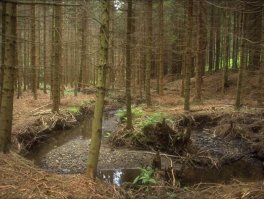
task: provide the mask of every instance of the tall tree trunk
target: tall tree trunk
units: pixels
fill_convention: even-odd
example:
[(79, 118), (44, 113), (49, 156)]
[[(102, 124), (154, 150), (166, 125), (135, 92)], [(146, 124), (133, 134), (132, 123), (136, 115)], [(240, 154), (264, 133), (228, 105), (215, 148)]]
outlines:
[(127, 37), (126, 56), (126, 101), (127, 117), (127, 121), (126, 128), (128, 129), (132, 129), (132, 122), (131, 103), (131, 41), (132, 23), (132, 0), (128, 0), (128, 4), (127, 19)]
[(32, 72), (31, 81), (32, 92), (35, 100), (37, 100), (37, 73), (36, 56), (36, 22), (35, 18), (36, 12), (36, 5), (32, 4), (34, 5), (31, 5), (31, 37), (32, 41), (31, 46), (31, 68)]
[(225, 11), (224, 16), (225, 25), (224, 28), (224, 37), (223, 41), (224, 40), (222, 48), (223, 52), (223, 59), (222, 57), (223, 65), (223, 73), (222, 92), (225, 93), (226, 89), (228, 86), (228, 61), (227, 63), (228, 55), (227, 49), (228, 47), (228, 35), (227, 37), (228, 31), (228, 23), (229, 17), (227, 13), (227, 11)]
[[(75, 17), (74, 32), (75, 37), (74, 38), (74, 44), (75, 42), (74, 49), (74, 66), (77, 66), (77, 40), (78, 27), (77, 14), (77, 7), (75, 10), (76, 14)], [(74, 75), (74, 96), (77, 97), (78, 93), (78, 83), (76, 75)], [(74, 71), (72, 66), (72, 68), (72, 74)]]
[[(261, 62), (259, 75), (258, 80), (258, 85), (259, 95), (257, 101), (258, 106), (263, 106), (264, 96), (264, 85), (263, 87), (264, 79), (264, 48), (262, 45), (261, 52)], [(264, 10), (262, 7), (262, 42), (264, 39)]]
[(55, 7), (52, 8), (51, 23), (51, 56), (50, 73), (50, 99), (53, 100), (54, 88), (54, 82), (55, 60)]
[(44, 4), (44, 23), (43, 27), (44, 25), (43, 36), (43, 74), (44, 72), (43, 77), (43, 81), (44, 85), (43, 90), (44, 94), (47, 94), (47, 56), (46, 45), (47, 39), (46, 35), (47, 36), (46, 32), (47, 24), (46, 17), (47, 19), (47, 8)]
[(84, 86), (87, 81), (86, 82), (87, 74), (87, 65), (86, 67), (87, 58), (86, 54), (87, 48), (87, 19), (88, 17), (87, 12), (88, 7), (87, 6), (87, 2), (84, 2), (85, 5), (83, 9), (82, 22), (82, 27), (81, 32), (82, 36), (81, 53), (81, 63), (79, 77), (78, 87), (78, 91), (80, 91), (81, 88), (84, 87)]
[(107, 83), (109, 88), (110, 88), (114, 89), (115, 85), (115, 79), (114, 56), (114, 21), (115, 9), (114, 2), (111, 2), (110, 0), (109, 7), (109, 49), (108, 53), (109, 59), (109, 71), (108, 73), (109, 77), (107, 78), (109, 82), (110, 83)]
[(16, 51), (15, 53), (16, 47), (16, 3), (3, 3), (3, 13), (4, 31), (8, 37), (4, 37), (4, 44), (5, 42), (4, 49), (3, 66), (5, 67), (3, 72), (3, 87), (1, 95), (2, 95), (1, 103), (0, 118), (0, 151), (5, 153), (9, 152), (11, 143), (12, 119), (13, 111), (13, 104), (15, 71), (15, 61), (14, 57), (16, 56)]
[(220, 17), (220, 12), (218, 8), (217, 11), (217, 15), (215, 20), (216, 34), (215, 39), (216, 44), (215, 59), (215, 71), (218, 71), (220, 68), (220, 58), (221, 52), (220, 54), (221, 41), (220, 28), (221, 30)]
[(214, 21), (215, 19), (214, 6), (211, 6), (211, 18), (210, 27), (209, 44), (209, 66), (208, 70), (210, 74), (212, 73), (214, 66), (214, 57), (215, 49), (214, 34), (215, 30), (214, 32), (215, 27), (213, 26), (215, 26)]
[(25, 22), (27, 20), (25, 19), (24, 18), (24, 23), (23, 27), (24, 35), (23, 40), (24, 38), (24, 47), (23, 45), (24, 49), (23, 47), (24, 53), (23, 68), (23, 91), (26, 91), (27, 87), (27, 73), (29, 66), (28, 68), (29, 62), (27, 61), (28, 59), (28, 45), (26, 41), (28, 38), (27, 39), (28, 34), (25, 29), (26, 29), (27, 26)]
[[(22, 84), (21, 80), (21, 76), (22, 64), (19, 64), (19, 52), (21, 48), (21, 43), (18, 43), (17, 40), (18, 36), (18, 32), (16, 29), (16, 33), (15, 35), (16, 39), (15, 52), (16, 53), (14, 58), (15, 60), (15, 65), (16, 71), (15, 78), (14, 82), (15, 80), (17, 84), (15, 84), (15, 88), (17, 89), (17, 99), (19, 99), (21, 97), (22, 93), (21, 84)], [(19, 24), (14, 25), (17, 27), (18, 25)], [(21, 35), (20, 33), (19, 38)]]
[(198, 54), (197, 56), (198, 60), (196, 65), (196, 69), (195, 78), (196, 79), (195, 84), (195, 91), (196, 89), (195, 96), (195, 101), (199, 103), (200, 102), (201, 102), (202, 82), (203, 69), (205, 68), (205, 62), (206, 42), (206, 36), (205, 17), (205, 9), (203, 0), (201, 0), (197, 3), (199, 4), (198, 10), (198, 21), (199, 25), (198, 30)]
[(188, 0), (186, 7), (187, 19), (187, 25), (186, 44), (185, 65), (184, 85), (184, 109), (185, 111), (189, 111), (190, 109), (190, 79), (191, 75), (192, 59), (192, 48), (191, 50), (192, 42), (192, 30), (193, 22), (192, 24), (193, 18), (193, 0)]
[(151, 76), (152, 50), (152, 0), (148, 0), (147, 3), (146, 18), (147, 16), (147, 54), (146, 59), (147, 59), (145, 75), (146, 75), (145, 81), (146, 89), (146, 100), (147, 106), (151, 106), (151, 88), (150, 84)]
[(233, 69), (237, 69), (238, 68), (237, 64), (238, 66), (238, 58), (237, 60), (238, 56), (238, 50), (239, 52), (238, 45), (238, 40), (239, 42), (238, 38), (239, 38), (237, 34), (238, 34), (239, 30), (239, 24), (238, 26), (239, 20), (239, 13), (235, 12), (234, 14), (234, 18), (233, 33), (233, 41), (232, 56), (233, 62), (232, 67)]
[(97, 76), (97, 96), (95, 105), (94, 116), (92, 126), (92, 131), (91, 144), (89, 150), (88, 161), (87, 172), (87, 176), (90, 178), (95, 179), (96, 175), (100, 149), (102, 132), (102, 123), (104, 107), (104, 101), (106, 90), (106, 82), (108, 59), (108, 51), (109, 29), (109, 10), (108, 12), (109, 5), (109, 0), (101, 0), (101, 11), (100, 20), (101, 24), (100, 31), (100, 64), (97, 70), (98, 75)]
[(243, 12), (241, 19), (241, 29), (242, 27), (241, 36), (242, 40), (241, 51), (241, 55), (240, 60), (241, 62), (239, 70), (239, 74), (237, 82), (237, 89), (236, 94), (235, 109), (238, 110), (241, 106), (241, 97), (243, 85), (243, 75), (246, 63), (246, 55), (245, 51), (246, 47), (246, 42), (244, 38), (243, 40), (244, 34), (244, 26), (245, 28), (244, 21), (244, 14)]
[[(52, 111), (55, 112), (59, 112), (60, 98), (61, 90), (60, 88), (61, 84), (62, 64), (62, 25), (63, 21), (62, 16), (62, 6), (56, 6), (55, 9), (55, 27), (56, 29), (54, 34), (55, 44), (55, 52), (54, 63), (55, 61), (54, 69), (54, 73), (53, 92), (53, 102)], [(64, 2), (62, 0), (58, 0), (59, 4), (60, 3)]]
[[(5, 54), (4, 56), (5, 42), (4, 43), (5, 39), (5, 29), (4, 16), (4, 12), (2, 11), (1, 15), (1, 19), (2, 19), (0, 23), (1, 23), (1, 28), (2, 32), (1, 39), (2, 44), (1, 49), (1, 58), (0, 62), (1, 60), (0, 75), (0, 111), (1, 109), (1, 105), (2, 91), (1, 93), (3, 86), (3, 81), (4, 65), (4, 58)], [(3, 11), (3, 4), (0, 5), (2, 9)]]
[(158, 91), (159, 95), (163, 95), (163, 84), (164, 66), (164, 28), (163, 5), (163, 0), (159, 0), (158, 8), (159, 10), (159, 57), (158, 74)]
[(37, 77), (36, 81), (37, 89), (40, 89), (41, 77), (39, 76), (41, 76), (40, 72), (41, 68), (41, 20), (38, 18), (40, 18), (39, 14), (40, 16), (40, 10), (38, 7), (37, 11), (38, 25), (37, 27), (38, 31), (38, 36), (37, 41), (38, 45), (37, 56), (38, 54), (37, 59), (37, 67), (36, 72), (37, 76), (35, 77)]
[(262, 16), (263, 0), (248, 0), (245, 2), (246, 8), (246, 12), (247, 12), (245, 20), (245, 24), (247, 24), (247, 26), (245, 30), (245, 36), (248, 40), (247, 44), (247, 48), (249, 49), (248, 63), (248, 67), (250, 70), (254, 70), (259, 69), (260, 65), (261, 37)]

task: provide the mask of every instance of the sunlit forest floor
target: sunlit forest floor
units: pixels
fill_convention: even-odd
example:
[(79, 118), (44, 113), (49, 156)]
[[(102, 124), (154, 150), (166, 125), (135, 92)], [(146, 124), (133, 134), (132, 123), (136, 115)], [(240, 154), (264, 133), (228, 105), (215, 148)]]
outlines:
[[(199, 166), (205, 166), (205, 170), (199, 172), (203, 172), (213, 167), (217, 168), (219, 172), (228, 165), (232, 165), (242, 159), (247, 163), (256, 165), (256, 167), (242, 166), (236, 168), (242, 172), (252, 169), (258, 171), (253, 177), (245, 180), (238, 179), (230, 180), (226, 183), (220, 181), (212, 182), (212, 181), (197, 183), (190, 182), (188, 186), (180, 186), (177, 182), (173, 187), (171, 183), (157, 177), (157, 184), (150, 186), (136, 186), (128, 185), (119, 187), (99, 180), (93, 182), (85, 178), (85, 174), (61, 174), (51, 173), (39, 168), (32, 162), (23, 157), (27, 151), (33, 150), (38, 145), (45, 142), (46, 137), (53, 137), (57, 129), (65, 128), (66, 129), (75, 128), (85, 115), (91, 116), (96, 93), (85, 94), (79, 92), (78, 97), (74, 97), (72, 90), (67, 88), (61, 103), (61, 114), (54, 115), (50, 112), (51, 104), (49, 95), (38, 90), (38, 100), (34, 100), (30, 92), (24, 92), (21, 99), (15, 99), (14, 108), (12, 141), (13, 145), (13, 153), (0, 156), (0, 198), (7, 198), (224, 198), (264, 198), (263, 180), (264, 140), (264, 132), (263, 123), (264, 109), (257, 107), (257, 73), (248, 73), (243, 90), (243, 106), (239, 112), (235, 111), (233, 107), (235, 96), (237, 72), (232, 72), (229, 77), (229, 86), (224, 95), (221, 90), (222, 80), (222, 74), (206, 75), (203, 79), (203, 104), (191, 103), (191, 112), (183, 112), (183, 99), (180, 95), (181, 87), (181, 81), (167, 77), (164, 89), (164, 96), (159, 97), (153, 87), (152, 97), (153, 106), (148, 109), (138, 95), (133, 95), (135, 106), (145, 113), (139, 115), (134, 124), (135, 132), (143, 124), (136, 121), (154, 117), (156, 112), (169, 120), (171, 128), (189, 121), (193, 122), (191, 140), (186, 153), (182, 155), (181, 160), (187, 161)], [(103, 141), (102, 148), (111, 151), (124, 151), (119, 154), (120, 158), (116, 157), (115, 163), (101, 160), (100, 165), (119, 165), (127, 158), (139, 164), (147, 164), (153, 156), (151, 148), (131, 144), (130, 138), (123, 139), (124, 132), (130, 134), (124, 130), (124, 124), (118, 123), (116, 130), (110, 137)], [(109, 91), (106, 101), (106, 111), (115, 111), (124, 109), (124, 90)], [(126, 152), (138, 149), (150, 152), (146, 160), (127, 155)], [(193, 180), (192, 171), (187, 169), (183, 174)], [(177, 160), (166, 158), (169, 164)], [(192, 92), (194, 89), (194, 80), (192, 80)], [(144, 154), (139, 152), (138, 156)]]

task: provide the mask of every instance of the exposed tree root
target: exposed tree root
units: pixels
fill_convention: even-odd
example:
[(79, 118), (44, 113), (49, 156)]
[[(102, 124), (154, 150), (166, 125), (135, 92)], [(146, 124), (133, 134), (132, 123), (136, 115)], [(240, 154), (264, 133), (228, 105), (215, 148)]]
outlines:
[(46, 112), (48, 113), (44, 115), (40, 113), (39, 113), (37, 118), (31, 123), (28, 124), (23, 127), (16, 136), (16, 142), (18, 146), (18, 149), (20, 153), (24, 153), (31, 150), (36, 144), (41, 142), (45, 140), (45, 139), (49, 137), (58, 130), (69, 129), (75, 126), (84, 116), (84, 115), (88, 115), (91, 111), (86, 107), (82, 107), (79, 113), (73, 114), (71, 112), (67, 111), (60, 111), (60, 113), (56, 113), (54, 114), (50, 112)]

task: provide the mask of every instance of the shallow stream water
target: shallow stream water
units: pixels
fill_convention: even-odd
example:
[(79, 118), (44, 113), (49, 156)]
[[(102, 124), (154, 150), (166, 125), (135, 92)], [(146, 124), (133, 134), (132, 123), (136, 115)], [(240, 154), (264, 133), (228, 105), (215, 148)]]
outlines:
[[(38, 146), (27, 158), (33, 161), (37, 165), (43, 169), (52, 172), (67, 174), (74, 173), (85, 173), (91, 134), (92, 118), (85, 118), (85, 120), (80, 123), (80, 125), (72, 129), (59, 132)], [(246, 181), (260, 180), (264, 178), (263, 165), (259, 162), (249, 160), (242, 159), (225, 164), (221, 167), (205, 168), (196, 168), (192, 167), (186, 168), (180, 176), (178, 171), (176, 171), (176, 177), (180, 182), (184, 186), (192, 185), (196, 183), (228, 183), (234, 178)], [(139, 154), (125, 156), (128, 152), (120, 153), (121, 150), (114, 150), (107, 148), (104, 143), (102, 148), (101, 146), (99, 165), (98, 177), (107, 182), (115, 184), (119, 186), (125, 182), (132, 182), (140, 173), (139, 165), (144, 159), (144, 153), (137, 153)], [(231, 152), (234, 156), (240, 153), (240, 145), (235, 142), (226, 143), (222, 140), (211, 136), (205, 133), (196, 131), (192, 136), (193, 142), (192, 144), (201, 150), (207, 150), (215, 155), (222, 155)], [(118, 124), (118, 119), (112, 114), (105, 115), (103, 123), (103, 136), (108, 136), (109, 133), (115, 130)], [(130, 162), (129, 167), (124, 166), (126, 162)]]

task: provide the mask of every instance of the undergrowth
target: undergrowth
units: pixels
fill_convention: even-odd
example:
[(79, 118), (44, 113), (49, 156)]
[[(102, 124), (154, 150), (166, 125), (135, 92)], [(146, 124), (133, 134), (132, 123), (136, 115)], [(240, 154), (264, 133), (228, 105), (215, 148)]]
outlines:
[(80, 108), (76, 106), (70, 106), (72, 107), (68, 107), (67, 109), (69, 112), (74, 114), (79, 112), (80, 110)]
[[(144, 113), (143, 109), (140, 107), (135, 107), (133, 106), (131, 110), (132, 112), (132, 116), (133, 118), (137, 118), (141, 117)], [(121, 108), (123, 109), (119, 109), (116, 113), (116, 116), (120, 118), (119, 119), (122, 121), (120, 122), (125, 122), (127, 119), (127, 113), (126, 108)]]
[[(141, 133), (143, 128), (153, 125), (154, 125), (159, 122), (162, 122), (164, 118), (165, 119), (167, 120), (165, 121), (169, 123), (172, 122), (172, 121), (167, 113), (161, 112), (148, 112), (144, 111), (142, 107), (136, 107), (132, 106), (132, 115), (134, 131), (135, 134), (139, 133), (140, 135)], [(119, 117), (120, 121), (124, 123), (127, 119), (127, 113), (125, 108), (121, 108), (123, 109), (119, 109), (116, 113), (116, 116)]]

